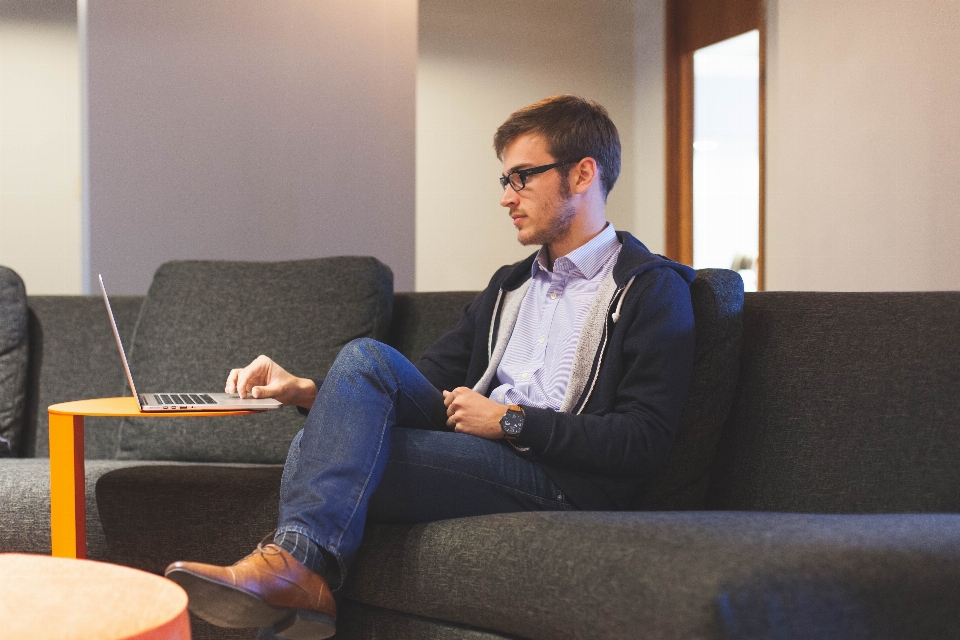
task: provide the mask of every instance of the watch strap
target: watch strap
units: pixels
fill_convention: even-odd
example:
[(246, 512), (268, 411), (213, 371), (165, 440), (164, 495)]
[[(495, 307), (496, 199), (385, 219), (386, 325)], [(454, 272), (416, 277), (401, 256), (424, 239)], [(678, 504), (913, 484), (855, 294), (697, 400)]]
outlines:
[[(511, 444), (516, 440), (517, 436), (508, 432), (504, 427), (503, 420), (510, 412), (519, 413), (525, 419), (525, 413), (522, 407), (518, 405), (512, 404), (508, 406), (508, 407), (500, 423), (501, 428), (503, 431), (505, 440)], [(526, 448), (518, 448), (518, 450), (526, 450)]]

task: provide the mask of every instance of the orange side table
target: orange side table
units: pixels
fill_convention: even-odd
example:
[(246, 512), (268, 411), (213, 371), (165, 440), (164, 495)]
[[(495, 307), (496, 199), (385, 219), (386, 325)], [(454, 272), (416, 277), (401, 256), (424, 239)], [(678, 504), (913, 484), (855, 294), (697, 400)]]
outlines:
[(48, 408), (49, 418), (50, 479), (51, 483), (51, 525), (52, 555), (67, 558), (86, 558), (85, 472), (84, 461), (84, 416), (153, 418), (231, 416), (252, 414), (257, 411), (226, 411), (145, 413), (141, 411), (134, 397), (116, 397), (75, 401), (52, 405)]
[(11, 640), (190, 640), (190, 625), (187, 609), (188, 598), (184, 590), (171, 581), (149, 573), (123, 566), (85, 560), (54, 558), (49, 556), (17, 554), (0, 554), (0, 607), (4, 612), (0, 628), (0, 637)]

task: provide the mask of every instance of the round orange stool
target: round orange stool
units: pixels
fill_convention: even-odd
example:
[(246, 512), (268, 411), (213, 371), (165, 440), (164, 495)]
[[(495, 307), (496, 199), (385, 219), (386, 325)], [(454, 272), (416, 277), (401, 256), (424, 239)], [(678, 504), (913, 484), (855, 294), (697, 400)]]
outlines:
[(0, 554), (0, 636), (5, 640), (37, 639), (66, 640), (190, 640), (190, 631), (186, 592), (173, 582), (152, 574), (122, 566), (92, 561), (20, 554)]

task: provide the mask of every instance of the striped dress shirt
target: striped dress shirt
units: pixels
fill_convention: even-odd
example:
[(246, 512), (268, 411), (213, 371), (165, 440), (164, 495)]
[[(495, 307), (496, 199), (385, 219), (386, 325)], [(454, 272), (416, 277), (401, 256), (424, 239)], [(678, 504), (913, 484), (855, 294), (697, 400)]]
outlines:
[(533, 263), (531, 284), (522, 301), (516, 323), (497, 371), (497, 378), (502, 383), (491, 392), (490, 398), (502, 404), (514, 404), (558, 410), (565, 395), (580, 333), (599, 286), (615, 265), (621, 246), (612, 225), (608, 222), (603, 231), (587, 243), (566, 255), (555, 260), (552, 271), (548, 268), (546, 247), (542, 247)]

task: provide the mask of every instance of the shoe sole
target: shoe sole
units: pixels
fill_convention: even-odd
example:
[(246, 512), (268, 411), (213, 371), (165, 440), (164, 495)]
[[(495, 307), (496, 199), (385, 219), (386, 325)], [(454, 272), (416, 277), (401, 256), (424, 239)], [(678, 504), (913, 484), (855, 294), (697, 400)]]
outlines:
[(334, 617), (320, 612), (301, 610), (296, 610), (295, 615), (290, 619), (282, 622), (272, 627), (275, 636), (289, 640), (322, 640), (334, 635), (336, 630)]
[(182, 569), (175, 569), (166, 574), (166, 577), (181, 586), (188, 594), (188, 609), (205, 620), (217, 626), (233, 628), (269, 627), (293, 620), (299, 611), (292, 609), (272, 607), (255, 596), (237, 588), (217, 582), (201, 575)]

